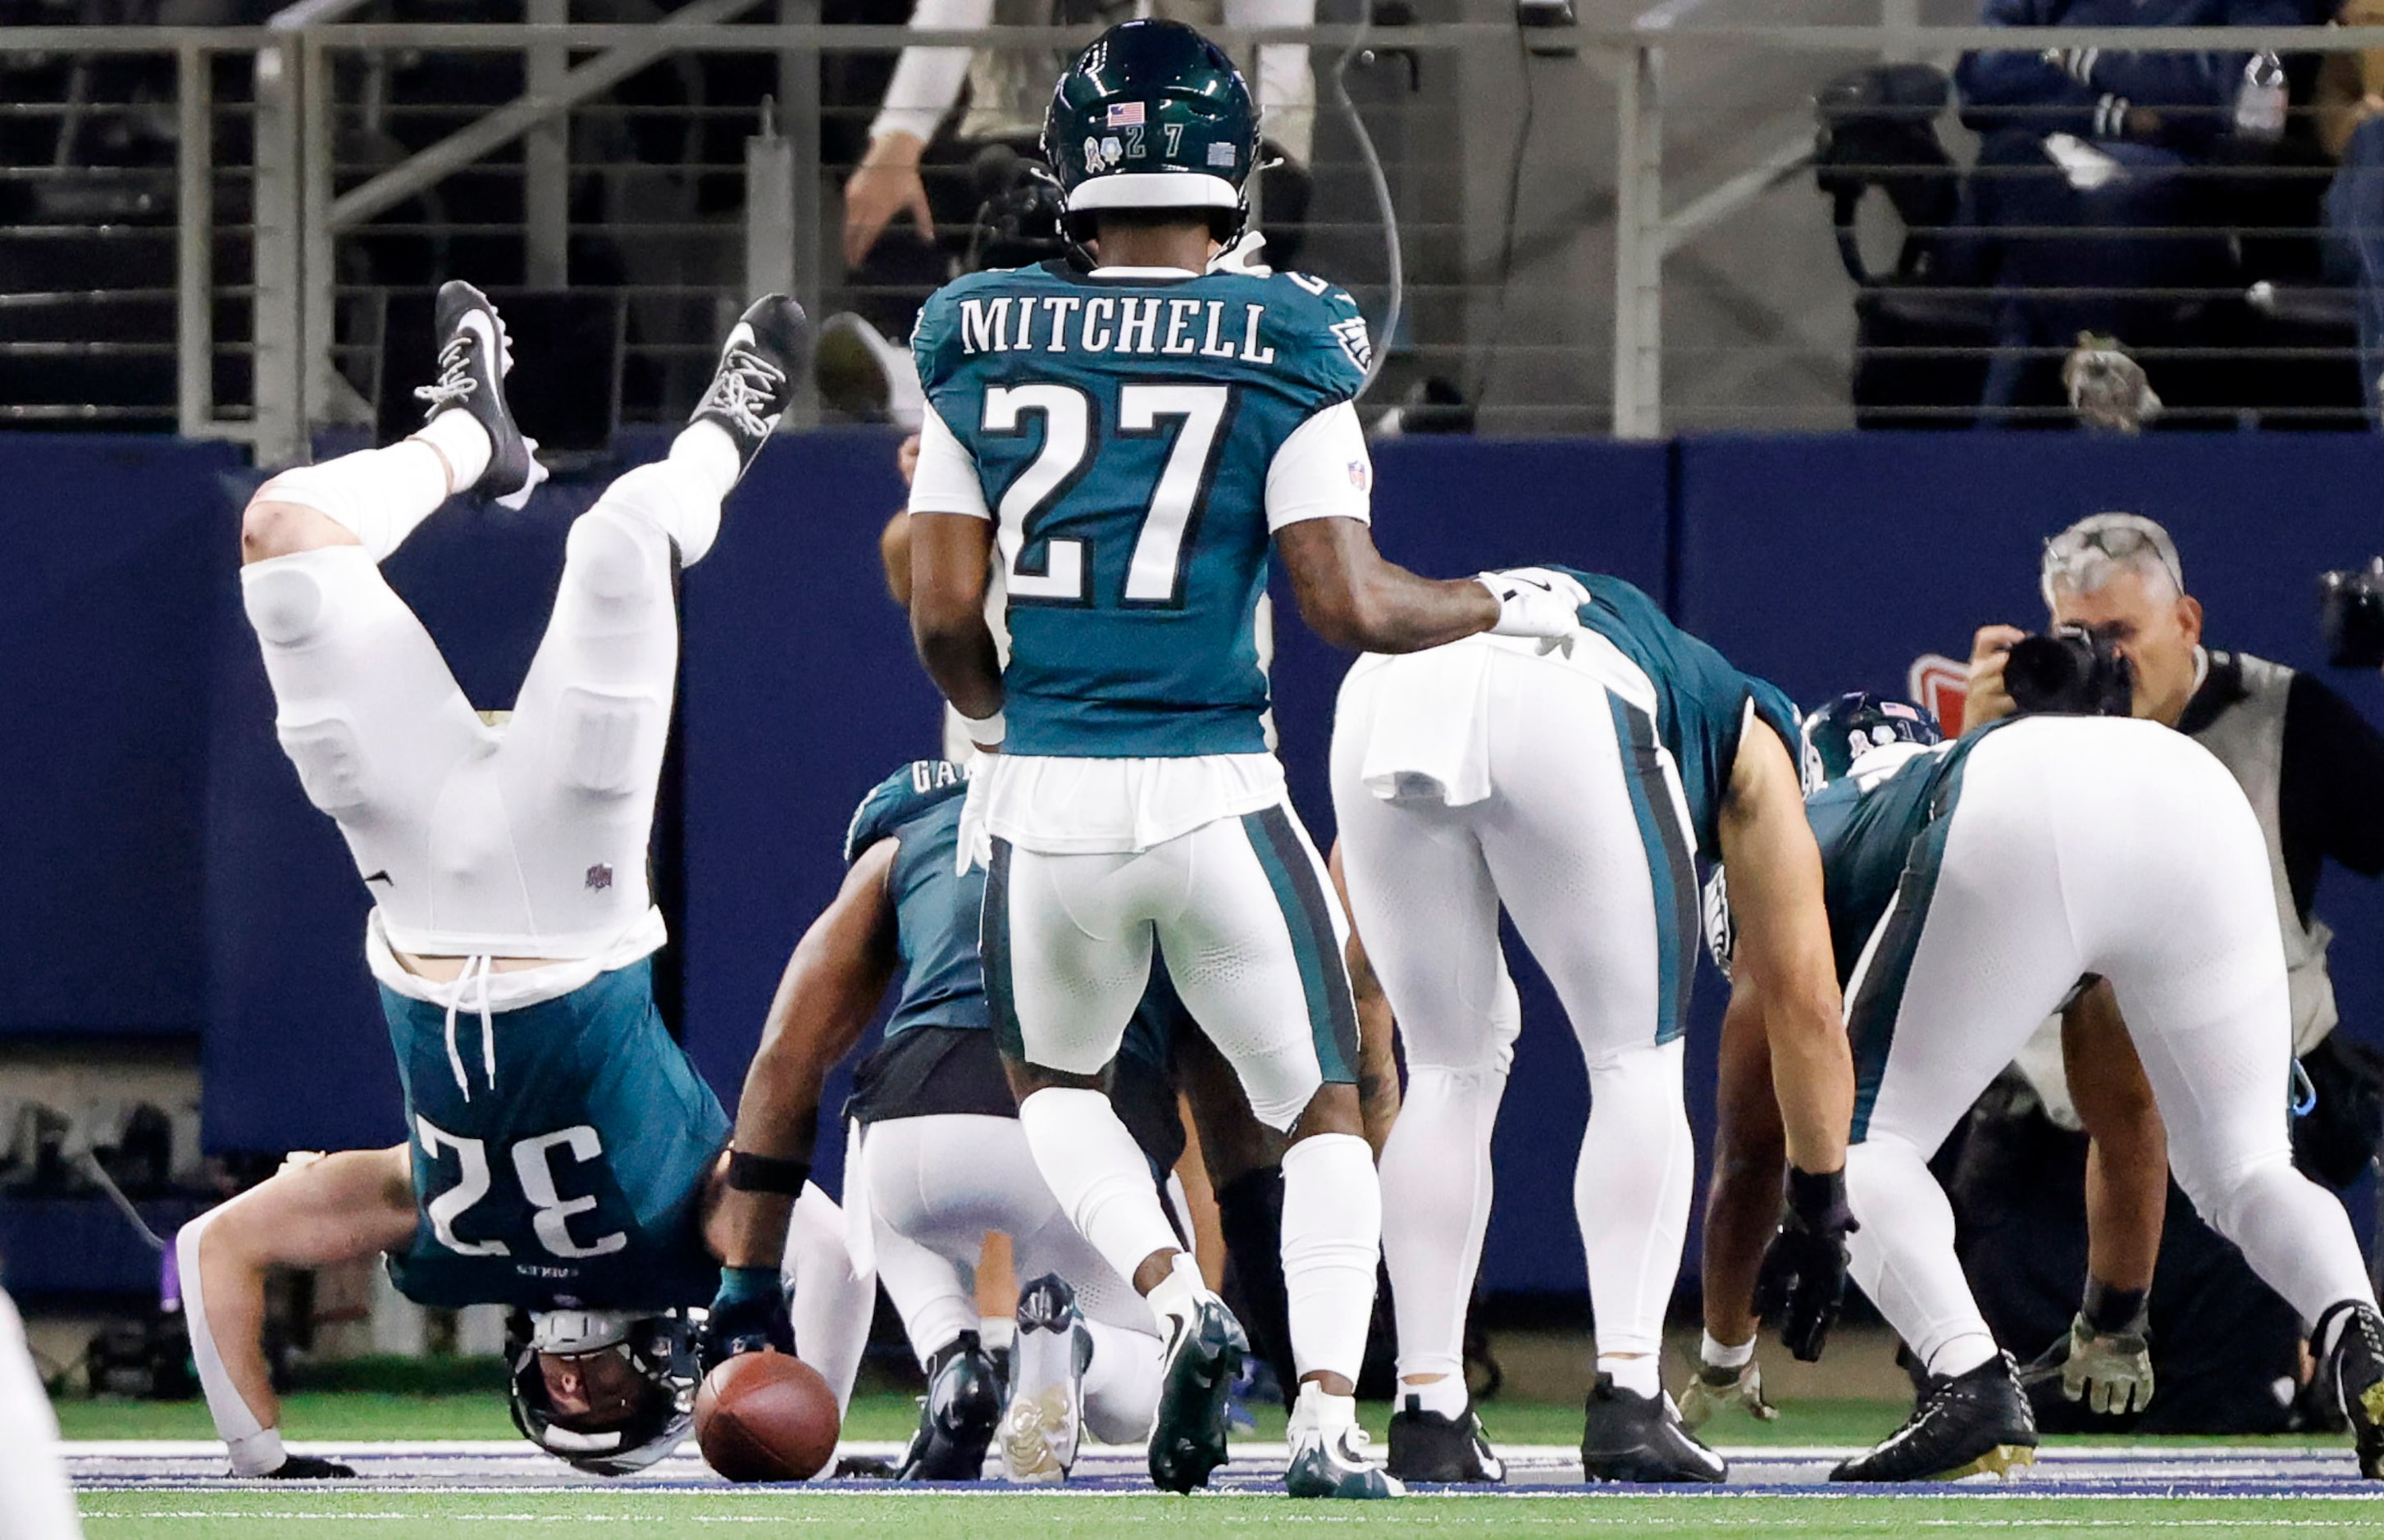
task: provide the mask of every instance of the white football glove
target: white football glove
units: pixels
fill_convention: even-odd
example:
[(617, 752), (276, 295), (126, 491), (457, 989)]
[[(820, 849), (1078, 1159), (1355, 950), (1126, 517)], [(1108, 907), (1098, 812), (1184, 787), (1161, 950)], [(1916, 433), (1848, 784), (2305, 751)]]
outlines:
[(990, 867), (991, 838), (984, 807), (985, 789), (981, 776), (973, 774), (963, 801), (957, 830), (955, 869), (956, 875), (964, 876), (975, 866)]
[(1585, 589), (1576, 579), (1546, 568), (1527, 567), (1481, 573), (1476, 578), (1499, 602), (1501, 611), (1490, 635), (1539, 639), (1541, 655), (1560, 649), (1569, 656), (1581, 626), (1577, 611), (1591, 601)]

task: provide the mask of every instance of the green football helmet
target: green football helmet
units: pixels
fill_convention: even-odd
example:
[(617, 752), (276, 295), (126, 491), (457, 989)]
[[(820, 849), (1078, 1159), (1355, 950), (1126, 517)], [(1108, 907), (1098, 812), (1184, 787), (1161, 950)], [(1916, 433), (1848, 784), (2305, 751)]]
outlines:
[(1248, 216), (1244, 184), (1255, 168), (1260, 147), (1258, 113), (1250, 90), (1235, 64), (1220, 48), (1187, 25), (1167, 20), (1136, 19), (1112, 27), (1081, 53), (1057, 85), (1043, 131), (1043, 151), (1062, 189), (1072, 235), (1090, 232), (1086, 216), (1106, 209), (1207, 211), (1219, 240), (1231, 242)]

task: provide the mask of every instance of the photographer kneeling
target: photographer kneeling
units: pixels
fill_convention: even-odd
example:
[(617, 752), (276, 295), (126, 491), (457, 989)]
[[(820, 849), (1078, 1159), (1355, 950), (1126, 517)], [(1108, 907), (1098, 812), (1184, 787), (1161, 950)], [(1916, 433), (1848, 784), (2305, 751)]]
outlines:
[[(2295, 1128), (2296, 1163), (2338, 1188), (2363, 1171), (2384, 1131), (2384, 1082), (2373, 1049), (2331, 1037), (2338, 1016), (2325, 956), (2329, 933), (2312, 912), (2324, 859), (2369, 876), (2384, 871), (2384, 738), (2322, 680), (2255, 656), (2204, 648), (2202, 606), (2185, 591), (2176, 546), (2157, 523), (2132, 514), (2103, 514), (2080, 521), (2046, 543), (2041, 580), (2055, 639), (2066, 633), (2130, 664), (2130, 713), (2187, 732), (2220, 760), (2241, 785), (2264, 830), (2289, 970), (2294, 1048), (2317, 1095)], [(1982, 1311), (2003, 1342), (2057, 1341), (2032, 1396), (2045, 1431), (2113, 1431), (2114, 1422), (2087, 1410), (2105, 1396), (2092, 1388), (2082, 1406), (2063, 1399), (2060, 1366), (2087, 1261), (2084, 1122), (2141, 1072), (2079, 1061), (2064, 1074), (2062, 1044), (2125, 1042), (2108, 990), (2091, 989), (2036, 1038), (2004, 1082), (1973, 1112), (1950, 1185), (1962, 1223), (1962, 1257)], [(2266, 1433), (2292, 1425), (2303, 1368), (2303, 1324), (2170, 1186), (2147, 1315), (2160, 1327), (2151, 1353), (2159, 1394), (2131, 1424), (2139, 1432)], [(1966, 728), (2013, 714), (2015, 694), (2061, 685), (2058, 652), (2007, 625), (1978, 631), (1966, 706)], [(2123, 1339), (2146, 1315), (2110, 1310), (2146, 1281), (2142, 1277), (2092, 1279), (2089, 1295), (2105, 1300), (2101, 1330)], [(2143, 1234), (2155, 1233), (2162, 1185), (2135, 1182)], [(2082, 690), (2110, 683), (2075, 643), (2067, 651)], [(2132, 1151), (2097, 1150), (2103, 1165), (2146, 1161), (2143, 1140)], [(2122, 1263), (2139, 1273), (2149, 1255)]]

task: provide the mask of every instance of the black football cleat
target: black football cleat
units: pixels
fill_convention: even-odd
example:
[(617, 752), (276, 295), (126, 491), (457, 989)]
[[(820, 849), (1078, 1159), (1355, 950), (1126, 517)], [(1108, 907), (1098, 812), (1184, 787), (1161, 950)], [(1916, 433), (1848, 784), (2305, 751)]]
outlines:
[(1691, 1435), (1681, 1423), (1677, 1411), (1664, 1396), (1644, 1397), (1615, 1385), (1610, 1374), (1599, 1373), (1585, 1403), (1582, 1457), (1586, 1480), (1638, 1484), (1712, 1484), (1723, 1481), (1728, 1468), (1722, 1459)]
[(2372, 1305), (2344, 1301), (2327, 1310), (2313, 1335), (2322, 1343), (2336, 1315), (2348, 1312), (2324, 1369), (2336, 1390), (2342, 1411), (2353, 1431), (2362, 1475), (2370, 1480), (2384, 1479), (2384, 1319)]
[(714, 378), (691, 416), (690, 422), (713, 422), (726, 431), (738, 446), (742, 468), (748, 468), (773, 433), (794, 395), (796, 377), (808, 364), (812, 342), (810, 323), (799, 303), (784, 294), (768, 294), (754, 302), (727, 334)]
[(1211, 1472), (1227, 1459), (1227, 1422), (1232, 1386), (1240, 1373), (1249, 1341), (1237, 1320), (1215, 1294), (1203, 1294), (1189, 1317), (1169, 1317), (1169, 1336), (1163, 1350), (1161, 1392), (1147, 1455), (1152, 1482), (1163, 1490), (1184, 1493), (1206, 1484)]
[(2033, 1416), (2008, 1354), (2001, 1354), (1958, 1376), (1940, 1376), (1930, 1381), (1907, 1423), (1874, 1448), (1842, 1463), (1831, 1472), (1831, 1481), (1895, 1483), (1955, 1479), (1980, 1472), (2005, 1473), (2032, 1464), (2039, 1437)]
[(930, 1372), (927, 1395), (923, 1398), (920, 1423), (907, 1452), (894, 1472), (895, 1480), (930, 1482), (979, 1480), (1002, 1410), (1002, 1394), (998, 1373), (975, 1332), (964, 1332), (938, 1356)]
[(283, 1481), (353, 1479), (356, 1473), (353, 1467), (344, 1463), (310, 1456), (288, 1454), (280, 1465), (265, 1474), (263, 1479)]
[(1390, 1474), (1404, 1482), (1445, 1484), (1498, 1484), (1504, 1481), (1504, 1463), (1495, 1453), (1471, 1404), (1460, 1417), (1450, 1417), (1423, 1410), (1418, 1397), (1409, 1395), (1390, 1421), (1386, 1467)]
[(535, 458), (535, 442), (525, 437), (513, 417), (504, 392), (504, 378), (511, 366), (509, 335), (496, 308), (475, 286), (462, 280), (449, 280), (441, 287), (436, 297), (435, 322), (440, 339), (438, 380), (415, 391), (416, 398), (428, 404), (425, 421), (451, 409), (466, 411), (486, 430), (491, 446), (488, 466), (468, 489), (514, 510), (525, 506), (535, 485), (546, 478), (547, 471)]

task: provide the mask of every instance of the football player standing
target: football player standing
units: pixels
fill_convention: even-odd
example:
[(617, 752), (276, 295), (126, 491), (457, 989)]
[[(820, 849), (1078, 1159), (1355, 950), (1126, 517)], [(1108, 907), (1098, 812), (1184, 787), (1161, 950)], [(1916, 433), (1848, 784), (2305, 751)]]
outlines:
[[(1342, 949), (1347, 926), (1322, 864), (1291, 809), (1261, 723), (1269, 696), (1252, 630), (1272, 543), (1285, 560), (1302, 615), (1329, 642), (1371, 652), (1409, 652), (1490, 629), (1559, 638), (1577, 628), (1571, 608), (1545, 590), (1498, 579), (1431, 582), (1383, 560), (1369, 536), (1371, 465), (1353, 404), (1371, 350), (1355, 302), (1327, 282), (1211, 267), (1240, 229), (1260, 136), (1249, 89), (1221, 50), (1181, 24), (1134, 20), (1104, 32), (1061, 80), (1046, 121), (1045, 150), (1065, 192), (1070, 231), (1091, 259), (966, 276), (929, 299), (913, 344), (929, 404), (912, 497), (913, 629), (923, 664), (990, 757), (969, 791), (961, 858), (988, 860), (983, 937), (987, 991), (1035, 1161), (1074, 1224), (1157, 1310), (1167, 1358), (1149, 1459), (1159, 1485), (1189, 1490), (1223, 1459), (1226, 1389), (1247, 1344), (1166, 1223), (1141, 1155), (1100, 1088), (1158, 949), (1186, 1007), (1239, 1074), (1257, 1117), (1287, 1132), (1282, 1252), (1300, 1387), (1290, 1427), (1289, 1491), (1314, 1497), (1389, 1497), (1399, 1487), (1365, 1458), (1353, 1402), (1379, 1257), (1381, 1202), (1355, 1086), (1358, 1035)], [(1012, 651), (1005, 671), (983, 612), (989, 557), (1000, 551)]]
[(1468, 1400), (1461, 1359), (1465, 1318), (1491, 1207), (1491, 1136), (1521, 1020), (1497, 934), (1503, 907), (1552, 982), (1583, 1051), (1592, 1099), (1573, 1186), (1596, 1323), (1596, 1377), (1585, 1407), (1583, 1466), (1593, 1481), (1720, 1482), (1725, 1462), (1684, 1432), (1659, 1383), (1660, 1334), (1685, 1236), (1695, 1156), (1682, 1093), (1683, 1031), (1700, 916), (1695, 861), (1700, 851), (1726, 865), (1745, 987), (1769, 1000), (1793, 1169), (1785, 1185), (1798, 1242), (1812, 1250), (1803, 1310), (1833, 1310), (1843, 1278), (1844, 1152), (1852, 1087), (1814, 839), (1806, 824), (1794, 757), (1795, 711), (1782, 694), (1671, 625), (1647, 595), (1620, 579), (1552, 567), (1513, 573), (1566, 593), (1584, 632), (1562, 651), (1493, 636), (1353, 666), (1338, 697), (1331, 776), (1353, 913), (1398, 1023), (1410, 1084), (1381, 1164), (1402, 1385), (1391, 1428), (1390, 1470), (1409, 1480), (1479, 1482), (1502, 1475)]

